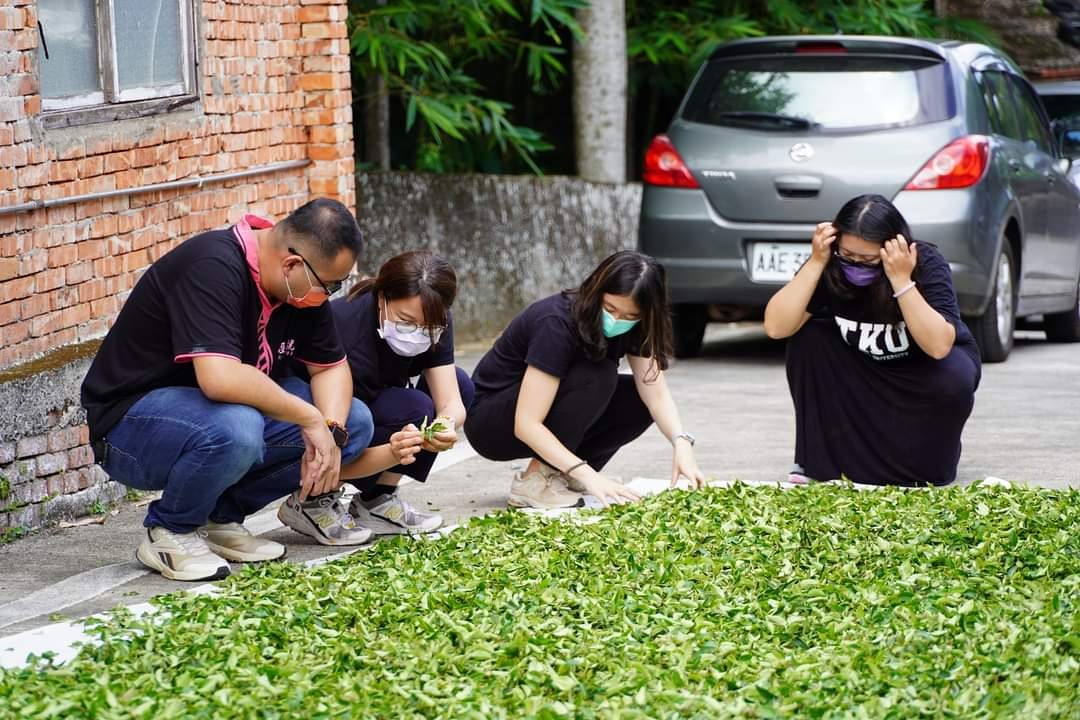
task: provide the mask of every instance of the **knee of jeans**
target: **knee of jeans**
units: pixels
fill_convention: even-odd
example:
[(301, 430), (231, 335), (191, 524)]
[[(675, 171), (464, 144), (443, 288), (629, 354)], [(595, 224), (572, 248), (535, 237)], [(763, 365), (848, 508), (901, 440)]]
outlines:
[(349, 461), (360, 455), (370, 444), (374, 430), (374, 424), (371, 412), (367, 405), (354, 397), (352, 401), (346, 425), (349, 435), (349, 440), (342, 451), (343, 461)]
[(249, 406), (231, 405), (220, 409), (214, 414), (213, 423), (207, 430), (206, 442), (216, 457), (215, 463), (223, 468), (235, 468), (243, 470), (261, 461), (265, 448), (264, 437), (265, 419), (259, 411)]

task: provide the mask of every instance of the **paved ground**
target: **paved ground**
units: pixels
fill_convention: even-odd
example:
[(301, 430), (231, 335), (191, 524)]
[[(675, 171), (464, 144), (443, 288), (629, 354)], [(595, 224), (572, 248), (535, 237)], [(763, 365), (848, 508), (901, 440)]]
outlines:
[[(678, 363), (670, 372), (670, 382), (688, 429), (698, 434), (698, 459), (706, 473), (716, 478), (770, 481), (785, 478), (793, 456), (794, 424), (784, 373), (782, 344), (769, 341), (757, 327), (712, 327), (702, 358)], [(1055, 487), (1080, 486), (1075, 447), (1080, 430), (1080, 345), (1050, 345), (1037, 332), (1022, 337), (1008, 364), (987, 366), (973, 416), (967, 428), (959, 481), (965, 483), (991, 476)], [(63, 616), (76, 619), (114, 606), (140, 603), (153, 595), (185, 587), (142, 572), (132, 555), (141, 535), (142, 508), (130, 504), (105, 523), (39, 534), (0, 548), (0, 651), (5, 647), (4, 637), (45, 625)], [(416, 505), (439, 508), (452, 524), (471, 516), (504, 508), (512, 470), (511, 464), (486, 462), (462, 450), (458, 462), (437, 472), (428, 485), (410, 484), (401, 491)], [(613, 475), (661, 477), (670, 472), (670, 448), (655, 428), (616, 456), (608, 468)], [(288, 544), (290, 560), (303, 561), (337, 552), (310, 543), (307, 539), (277, 525), (271, 510), (249, 523), (272, 538)], [(479, 355), (475, 351), (462, 357), (462, 364), (471, 369)]]

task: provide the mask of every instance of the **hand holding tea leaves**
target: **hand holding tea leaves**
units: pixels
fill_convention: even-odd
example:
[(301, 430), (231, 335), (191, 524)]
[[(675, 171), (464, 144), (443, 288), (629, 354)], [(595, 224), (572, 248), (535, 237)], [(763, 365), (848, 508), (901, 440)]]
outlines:
[(398, 464), (405, 465), (413, 463), (416, 455), (422, 449), (423, 437), (423, 432), (414, 425), (410, 423), (400, 431), (391, 435), (389, 441), (391, 450), (398, 459)]
[(440, 452), (448, 450), (457, 442), (457, 436), (453, 420), (445, 416), (436, 417), (429, 425), (426, 415), (420, 429), (423, 439), (423, 449), (433, 452)]

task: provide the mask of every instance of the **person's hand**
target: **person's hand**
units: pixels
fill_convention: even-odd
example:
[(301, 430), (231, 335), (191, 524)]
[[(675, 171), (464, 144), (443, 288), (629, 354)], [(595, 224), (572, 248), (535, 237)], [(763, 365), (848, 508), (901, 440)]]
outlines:
[(580, 481), (586, 493), (596, 497), (605, 508), (612, 504), (622, 504), (639, 500), (640, 496), (631, 489), (600, 474), (594, 472), (590, 478)]
[(690, 482), (691, 488), (695, 489), (704, 487), (706, 483), (706, 478), (699, 468), (693, 453), (693, 447), (687, 442), (679, 442), (677, 439), (674, 448), (671, 487), (675, 487), (680, 477), (684, 477)]
[(880, 251), (885, 273), (895, 291), (901, 289), (911, 282), (911, 278), (917, 262), (917, 250), (915, 241), (909, 244), (903, 235), (898, 235), (894, 238), (886, 241)]
[(811, 261), (823, 268), (828, 264), (832, 253), (832, 246), (837, 238), (837, 230), (831, 222), (822, 222), (817, 225), (812, 240), (812, 246)]
[(311, 420), (300, 426), (305, 448), (301, 461), (300, 500), (304, 501), (311, 495), (317, 496), (337, 489), (339, 485), (340, 451), (320, 412), (316, 411)]
[(389, 441), (391, 451), (396, 455), (399, 465), (407, 465), (413, 463), (417, 454), (422, 448), (423, 437), (420, 431), (415, 425), (410, 423), (400, 431), (391, 435)]
[(440, 416), (435, 418), (432, 424), (440, 423), (447, 429), (433, 434), (430, 440), (425, 439), (422, 446), (424, 450), (431, 452), (442, 452), (451, 449), (456, 443), (458, 439), (454, 420), (447, 416)]

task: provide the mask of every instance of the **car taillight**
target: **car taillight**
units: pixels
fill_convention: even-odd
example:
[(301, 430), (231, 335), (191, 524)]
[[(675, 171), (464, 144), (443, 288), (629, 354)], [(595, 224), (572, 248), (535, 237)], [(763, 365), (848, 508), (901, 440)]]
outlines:
[(646, 151), (643, 175), (643, 181), (647, 184), (659, 186), (696, 189), (700, 187), (670, 140), (666, 135), (660, 134), (655, 137)]
[(977, 183), (983, 175), (988, 164), (989, 142), (985, 136), (971, 135), (957, 139), (937, 152), (914, 176), (903, 189), (908, 190), (956, 189), (968, 187)]

